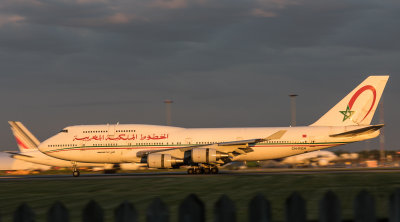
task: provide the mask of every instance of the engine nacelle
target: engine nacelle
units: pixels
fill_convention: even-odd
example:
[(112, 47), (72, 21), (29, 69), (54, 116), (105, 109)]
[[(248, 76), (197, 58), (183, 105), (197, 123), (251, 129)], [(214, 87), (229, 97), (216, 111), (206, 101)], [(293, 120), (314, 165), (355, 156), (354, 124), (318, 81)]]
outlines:
[(147, 164), (149, 168), (172, 168), (172, 166), (183, 162), (183, 160), (177, 159), (173, 157), (169, 154), (165, 154), (153, 153), (154, 154), (149, 154), (147, 157)]
[(318, 165), (321, 166), (328, 166), (329, 164), (329, 160), (325, 159), (322, 159), (318, 160)]
[(228, 156), (227, 154), (223, 154), (219, 152), (216, 151), (216, 149), (208, 148), (193, 148), (191, 151), (191, 161), (195, 163), (211, 163), (215, 162), (219, 159), (223, 157), (227, 157)]

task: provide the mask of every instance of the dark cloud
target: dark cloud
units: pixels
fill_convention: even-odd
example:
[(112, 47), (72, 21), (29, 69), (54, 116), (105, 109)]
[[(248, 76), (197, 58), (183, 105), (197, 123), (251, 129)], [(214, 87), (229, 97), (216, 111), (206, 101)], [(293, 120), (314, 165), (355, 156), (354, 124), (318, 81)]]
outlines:
[(391, 121), (386, 130), (389, 148), (395, 149), (396, 124), (399, 120), (396, 114), (397, 79), (395, 75), (399, 70), (399, 3), (395, 1), (369, 1), (353, 0), (344, 2), (304, 0), (300, 1), (280, 0), (255, 1), (163, 0), (139, 1), (75, 0), (8, 0), (0, 2), (0, 66), (2, 70), (0, 82), (0, 98), (5, 105), (1, 111), (0, 131), (4, 148), (15, 147), (6, 120), (22, 120), (42, 139), (51, 135), (53, 131), (66, 125), (110, 122), (164, 124), (164, 99), (171, 98), (176, 101), (173, 106), (174, 121), (177, 125), (191, 127), (256, 126), (284, 126), (290, 124), (288, 93), (299, 93), (298, 113), (299, 123), (306, 125), (313, 122), (367, 76), (371, 74), (392, 74), (385, 94), (386, 118)]

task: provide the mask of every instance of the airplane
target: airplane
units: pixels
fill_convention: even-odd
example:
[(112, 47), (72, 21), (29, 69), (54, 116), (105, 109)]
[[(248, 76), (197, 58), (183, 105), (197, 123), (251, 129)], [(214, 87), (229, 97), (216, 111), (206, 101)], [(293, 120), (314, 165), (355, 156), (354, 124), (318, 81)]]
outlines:
[[(60, 132), (41, 143), (38, 148), (41, 152), (53, 157), (71, 161), (99, 163), (144, 163), (150, 168), (178, 168), (182, 166), (188, 166), (187, 172), (191, 174), (210, 173), (218, 173), (218, 167), (232, 161), (257, 161), (282, 158), (299, 154), (374, 138), (380, 134), (380, 130), (384, 125), (370, 125), (374, 114), (389, 76), (370, 76), (359, 85), (317, 121), (308, 126), (288, 127), (258, 127), (236, 128), (186, 128), (167, 126), (132, 124), (77, 125), (64, 128)], [(73, 175), (75, 175), (76, 166)]]
[(327, 166), (334, 162), (342, 161), (348, 161), (355, 160), (359, 158), (359, 154), (357, 153), (343, 153), (338, 156), (334, 153), (329, 151), (325, 151), (317, 150), (319, 151), (315, 151), (287, 157), (283, 159), (280, 163), (281, 164), (285, 164), (295, 166), (305, 166), (309, 165), (314, 166)]
[[(73, 162), (52, 157), (44, 154), (38, 150), (39, 141), (21, 122), (15, 121), (8, 121), (17, 143), (20, 152), (12, 151), (5, 151), (6, 153), (11, 154), (11, 157), (15, 159), (37, 164), (54, 167), (71, 167), (75, 165), (77, 167), (92, 167), (103, 168), (106, 173), (111, 173), (115, 171), (114, 164), (94, 163), (77, 162)], [(139, 165), (134, 163), (135, 166), (131, 166), (132, 164), (122, 164), (120, 167), (127, 170), (134, 169), (138, 169)], [(45, 167), (44, 169), (49, 169), (49, 167)]]
[(32, 163), (12, 158), (9, 154), (5, 153), (0, 153), (0, 171), (18, 171), (22, 170), (23, 171), (42, 170), (47, 170), (51, 167), (48, 166), (37, 164)]
[(305, 166), (310, 165), (327, 166), (333, 161), (339, 160), (342, 158), (340, 158), (332, 152), (328, 151), (324, 151), (318, 150), (319, 151), (315, 151), (296, 155), (284, 158), (280, 163), (282, 164), (286, 164), (294, 166)]

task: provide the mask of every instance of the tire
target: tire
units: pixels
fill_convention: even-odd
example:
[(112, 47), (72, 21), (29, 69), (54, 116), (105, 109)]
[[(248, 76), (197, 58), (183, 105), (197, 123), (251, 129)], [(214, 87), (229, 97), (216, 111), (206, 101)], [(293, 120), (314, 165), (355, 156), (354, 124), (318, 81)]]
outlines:
[(73, 177), (79, 177), (80, 176), (80, 172), (78, 171), (73, 171)]
[(194, 174), (194, 169), (193, 168), (189, 168), (187, 171), (188, 174)]
[(214, 174), (218, 174), (219, 171), (217, 167), (213, 167), (211, 170), (211, 173)]
[(204, 174), (210, 174), (211, 173), (211, 169), (209, 168), (204, 168)]
[(201, 174), (202, 172), (203, 171), (199, 168), (196, 168), (195, 170), (195, 174)]
[(104, 172), (104, 174), (114, 174), (118, 171), (115, 169), (105, 169)]

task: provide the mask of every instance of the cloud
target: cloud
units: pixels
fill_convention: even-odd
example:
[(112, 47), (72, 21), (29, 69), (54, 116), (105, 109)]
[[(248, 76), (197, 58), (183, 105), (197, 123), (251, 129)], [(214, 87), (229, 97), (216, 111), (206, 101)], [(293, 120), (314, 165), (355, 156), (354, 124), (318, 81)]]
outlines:
[[(5, 36), (0, 37), (0, 47), (47, 51), (66, 53), (107, 51), (112, 54), (124, 53), (137, 61), (141, 58), (167, 58), (196, 55), (215, 60), (213, 55), (219, 56), (228, 63), (236, 60), (227, 61), (230, 58), (239, 57), (242, 52), (259, 56), (270, 56), (272, 51), (280, 52), (292, 48), (302, 48), (320, 45), (324, 47), (328, 46), (355, 45), (370, 47), (374, 45), (377, 50), (389, 48), (388, 39), (398, 38), (398, 30), (390, 28), (399, 21), (394, 10), (387, 14), (381, 14), (388, 11), (379, 5), (368, 2), (352, 1), (346, 3), (334, 1), (315, 2), (310, 0), (296, 1), (283, 0), (253, 1), (235, 1), (228, 3), (224, 1), (164, 1), (158, 0), (145, 2), (139, 1), (91, 1), (43, 1), (33, 4), (13, 4), (11, 0), (1, 4), (1, 10), (10, 12), (15, 16), (2, 20), (20, 24), (20, 28), (8, 27), (0, 30)], [(371, 24), (381, 31), (372, 33), (366, 24)], [(391, 16), (391, 24), (379, 26)], [(255, 59), (247, 56), (240, 59), (244, 62)], [(13, 35), (24, 36), (12, 40)], [(26, 41), (27, 37), (35, 41)], [(371, 20), (363, 25), (364, 20)], [(22, 46), (18, 47), (18, 40)]]
[(266, 11), (262, 9), (257, 8), (255, 9), (250, 13), (253, 15), (257, 17), (275, 17), (277, 14), (273, 12)]
[(113, 15), (108, 17), (107, 23), (108, 22), (115, 24), (125, 24), (130, 22), (131, 21), (131, 17), (125, 14), (121, 13), (117, 13)]
[(76, 0), (76, 3), (81, 4), (87, 4), (102, 3), (106, 3), (109, 1), (107, 0)]
[(25, 20), (25, 18), (21, 16), (17, 15), (0, 15), (0, 27), (8, 24), (16, 24)]
[(153, 2), (152, 1), (151, 6), (156, 7), (164, 8), (169, 9), (177, 9), (186, 7), (188, 3), (187, 4), (187, 0), (157, 0)]

